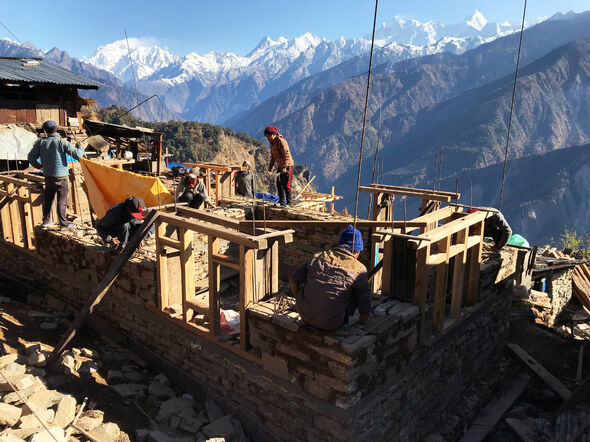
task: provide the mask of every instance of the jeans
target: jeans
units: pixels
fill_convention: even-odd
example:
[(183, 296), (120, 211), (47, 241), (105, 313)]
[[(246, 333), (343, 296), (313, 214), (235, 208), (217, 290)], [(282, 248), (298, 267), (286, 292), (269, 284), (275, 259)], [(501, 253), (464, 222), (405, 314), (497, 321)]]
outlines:
[(280, 170), (276, 182), (280, 204), (283, 205), (287, 205), (291, 204), (291, 192), (292, 170), (292, 166), (287, 166), (284, 170)]
[(51, 220), (51, 209), (57, 192), (57, 209), (59, 221), (59, 225), (62, 227), (66, 227), (69, 223), (66, 217), (66, 213), (69, 189), (67, 177), (61, 178), (49, 177), (45, 177), (45, 188), (43, 194), (44, 198), (42, 207), (43, 215), (43, 223), (48, 224)]

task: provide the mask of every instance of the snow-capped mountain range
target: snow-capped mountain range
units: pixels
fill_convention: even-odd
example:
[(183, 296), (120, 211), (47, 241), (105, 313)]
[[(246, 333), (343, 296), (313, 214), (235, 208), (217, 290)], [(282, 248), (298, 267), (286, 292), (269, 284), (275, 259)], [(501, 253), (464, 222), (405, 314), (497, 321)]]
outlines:
[[(215, 123), (223, 123), (236, 115), (286, 89), (306, 77), (333, 67), (351, 58), (367, 52), (370, 47), (370, 36), (355, 38), (330, 40), (307, 33), (291, 40), (281, 37), (275, 40), (266, 37), (249, 53), (244, 56), (228, 52), (213, 52), (202, 55), (192, 52), (183, 56), (176, 55), (146, 40), (129, 38), (130, 55), (140, 91), (146, 94), (158, 93), (169, 108), (186, 118)], [(376, 35), (376, 45), (381, 54), (380, 58), (391, 62), (446, 51), (460, 54), (481, 44), (520, 29), (518, 23), (489, 23), (480, 11), (476, 11), (459, 23), (445, 24), (436, 21), (422, 22), (396, 17), (378, 27)], [(133, 79), (127, 41), (121, 40), (100, 47), (86, 62), (113, 74), (130, 85)]]

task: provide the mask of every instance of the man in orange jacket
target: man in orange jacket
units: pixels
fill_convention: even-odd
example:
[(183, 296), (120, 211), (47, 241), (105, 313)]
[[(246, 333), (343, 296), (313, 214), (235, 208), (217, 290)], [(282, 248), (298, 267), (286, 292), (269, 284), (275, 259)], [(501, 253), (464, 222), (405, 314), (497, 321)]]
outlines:
[(276, 164), (278, 174), (276, 182), (280, 204), (284, 206), (291, 204), (291, 192), (292, 170), (294, 162), (290, 152), (289, 146), (287, 142), (274, 126), (269, 126), (264, 129), (264, 134), (270, 145), (271, 155), (271, 159), (269, 164), (268, 171), (271, 172), (274, 165)]

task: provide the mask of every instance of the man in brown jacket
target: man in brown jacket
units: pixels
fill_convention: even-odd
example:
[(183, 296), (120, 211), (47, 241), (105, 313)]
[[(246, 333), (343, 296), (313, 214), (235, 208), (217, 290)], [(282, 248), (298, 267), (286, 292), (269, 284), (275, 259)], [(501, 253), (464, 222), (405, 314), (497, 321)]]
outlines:
[(268, 169), (270, 173), (276, 163), (278, 175), (276, 182), (280, 204), (284, 206), (291, 204), (291, 192), (292, 170), (294, 163), (287, 141), (278, 132), (277, 128), (273, 126), (269, 126), (264, 129), (264, 134), (270, 144), (271, 158)]
[(333, 330), (348, 325), (348, 317), (354, 314), (355, 310), (359, 309), (361, 323), (365, 323), (368, 319), (371, 308), (371, 299), (366, 267), (358, 261), (358, 257), (363, 248), (361, 233), (350, 225), (341, 235), (338, 247), (317, 254), (308, 262), (296, 268), (290, 277), (290, 286), (296, 298), (296, 307), (302, 319), (308, 324), (323, 330)]

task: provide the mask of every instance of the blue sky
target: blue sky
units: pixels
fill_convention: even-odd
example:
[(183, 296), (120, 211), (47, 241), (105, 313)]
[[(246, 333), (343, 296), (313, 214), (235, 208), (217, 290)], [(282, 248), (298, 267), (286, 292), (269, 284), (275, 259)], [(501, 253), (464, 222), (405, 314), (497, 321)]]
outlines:
[[(50, 2), (35, 0), (26, 2), (3, 2), (0, 20), (22, 41), (30, 41), (38, 47), (48, 49), (55, 46), (77, 57), (90, 57), (96, 47), (124, 38), (124, 27), (130, 37), (146, 38), (178, 55), (194, 51), (201, 54), (212, 51), (231, 51), (245, 56), (264, 36), (293, 38), (307, 32), (331, 39), (339, 37), (357, 37), (370, 33), (373, 15), (374, 0), (202, 0), (180, 1), (128, 0), (91, 2), (56, 0)], [(419, 1), (379, 0), (378, 22), (384, 22), (397, 15), (422, 21), (437, 20), (447, 23), (459, 21), (476, 9), (480, 10), (489, 21), (520, 21), (523, 4), (521, 0), (425, 0)], [(579, 12), (590, 9), (589, 0), (533, 0), (528, 3), (527, 17), (533, 19), (543, 16), (552, 16), (555, 12), (573, 10)], [(11, 37), (4, 28), (0, 27), (0, 37)]]

